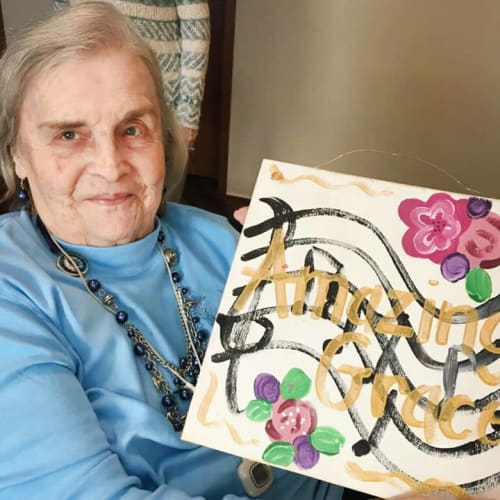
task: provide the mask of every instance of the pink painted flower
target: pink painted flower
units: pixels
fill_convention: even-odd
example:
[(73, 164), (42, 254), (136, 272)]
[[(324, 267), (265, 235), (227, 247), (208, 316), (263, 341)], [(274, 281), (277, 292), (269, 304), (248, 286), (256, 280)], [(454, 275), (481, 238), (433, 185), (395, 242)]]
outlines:
[(291, 443), (298, 437), (310, 434), (316, 428), (317, 420), (316, 410), (307, 401), (296, 400), (290, 399), (284, 400), (280, 397), (277, 402), (273, 404), (273, 413), (271, 417), (267, 422), (265, 428), (266, 432), (271, 439), (275, 441), (283, 441)]
[(495, 213), (490, 213), (485, 217), (472, 220), (470, 227), (460, 236), (458, 244), (458, 252), (464, 254), (468, 259), (472, 268), (476, 267), (489, 268), (497, 267), (500, 263), (500, 216)]
[(457, 251), (459, 237), (469, 227), (471, 220), (467, 213), (467, 199), (456, 200), (446, 193), (435, 193), (426, 201), (415, 199), (408, 199), (401, 202), (398, 213), (401, 219), (409, 228), (402, 237), (402, 245), (407, 254), (414, 257), (426, 258), (438, 264), (449, 254)]

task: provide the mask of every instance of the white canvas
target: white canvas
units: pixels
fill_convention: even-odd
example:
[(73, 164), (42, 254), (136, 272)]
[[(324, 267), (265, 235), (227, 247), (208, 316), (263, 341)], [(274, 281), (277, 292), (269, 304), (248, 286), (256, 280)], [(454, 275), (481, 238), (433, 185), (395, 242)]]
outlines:
[(500, 443), (500, 327), (500, 201), (362, 178), (267, 160), (263, 162), (183, 433), (186, 440), (385, 498), (413, 489), (424, 491), (446, 491), (458, 497), (482, 492), (499, 484)]

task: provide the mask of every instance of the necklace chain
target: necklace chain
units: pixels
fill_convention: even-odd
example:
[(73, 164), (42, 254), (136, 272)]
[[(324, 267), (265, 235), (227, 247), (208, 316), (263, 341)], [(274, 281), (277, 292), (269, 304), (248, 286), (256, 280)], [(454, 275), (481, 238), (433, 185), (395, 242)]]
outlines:
[[(175, 264), (178, 258), (174, 250), (163, 246), (165, 236), (160, 228), (157, 245), (163, 260), (170, 284), (173, 290), (183, 330), (185, 347), (185, 357), (180, 357), (178, 366), (163, 358), (139, 329), (128, 318), (128, 313), (118, 307), (112, 294), (105, 290), (100, 282), (94, 278), (88, 279), (87, 275), (88, 267), (86, 260), (79, 255), (68, 252), (49, 232), (48, 235), (60, 253), (57, 259), (57, 267), (62, 271), (79, 278), (89, 295), (108, 311), (114, 315), (117, 322), (124, 327), (132, 344), (134, 353), (143, 360), (145, 369), (149, 372), (154, 385), (161, 395), (161, 403), (165, 410), (165, 415), (172, 425), (175, 431), (181, 431), (184, 425), (186, 416), (180, 412), (178, 400), (189, 400), (196, 384), (204, 351), (204, 342), (207, 334), (202, 330), (197, 331), (196, 326), (199, 320), (196, 316), (192, 316), (191, 312), (196, 302), (188, 297), (188, 290), (180, 285), (181, 278), (178, 273), (172, 271), (171, 266)], [(173, 377), (173, 382), (176, 388), (172, 389), (165, 375), (164, 370), (169, 371)]]

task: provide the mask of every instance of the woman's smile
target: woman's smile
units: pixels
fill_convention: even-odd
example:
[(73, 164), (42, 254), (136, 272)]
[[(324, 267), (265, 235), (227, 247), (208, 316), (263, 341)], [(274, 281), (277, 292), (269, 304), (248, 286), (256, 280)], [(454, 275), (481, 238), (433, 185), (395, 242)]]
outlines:
[(87, 200), (94, 203), (98, 205), (107, 206), (116, 206), (132, 200), (134, 196), (132, 193), (126, 192), (120, 192), (116, 193), (103, 193), (87, 198)]

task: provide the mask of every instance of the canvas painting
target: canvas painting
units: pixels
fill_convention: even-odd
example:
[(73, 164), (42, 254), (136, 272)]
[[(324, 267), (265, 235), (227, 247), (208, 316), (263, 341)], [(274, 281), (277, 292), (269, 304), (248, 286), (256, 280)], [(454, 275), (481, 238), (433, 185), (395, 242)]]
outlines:
[(375, 180), (266, 160), (262, 165), (182, 437), (189, 441), (385, 498), (413, 490), (424, 492), (445, 492), (462, 499), (500, 484), (500, 201), (479, 195), (461, 194)]

